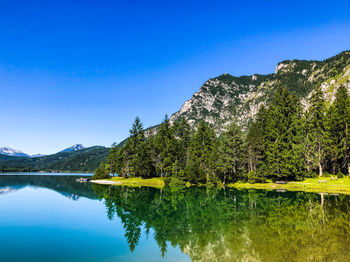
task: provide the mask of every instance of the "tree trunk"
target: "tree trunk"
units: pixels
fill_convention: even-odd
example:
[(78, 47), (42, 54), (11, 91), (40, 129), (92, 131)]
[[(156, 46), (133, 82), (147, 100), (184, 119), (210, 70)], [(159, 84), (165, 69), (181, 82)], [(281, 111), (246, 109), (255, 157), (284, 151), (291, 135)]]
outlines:
[(323, 173), (323, 168), (321, 163), (319, 163), (319, 176), (322, 177)]

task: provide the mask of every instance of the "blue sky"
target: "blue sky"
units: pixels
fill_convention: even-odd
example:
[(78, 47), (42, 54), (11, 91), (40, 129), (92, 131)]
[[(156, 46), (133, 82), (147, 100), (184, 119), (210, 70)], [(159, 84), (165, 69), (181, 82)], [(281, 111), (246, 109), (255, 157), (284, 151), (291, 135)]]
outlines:
[(184, 101), (190, 98), (206, 80), (224, 73), (239, 75), (273, 72), (277, 63), (285, 59), (324, 59), (350, 48), (350, 1), (189, 1), (87, 1), (32, 1), (0, 0), (0, 146), (9, 146), (31, 154), (38, 153), (53, 153), (79, 142), (86, 146), (99, 145), (110, 146), (114, 141), (119, 142), (125, 138), (135, 117), (139, 115), (145, 127), (159, 123), (166, 113), (170, 115), (179, 109)]

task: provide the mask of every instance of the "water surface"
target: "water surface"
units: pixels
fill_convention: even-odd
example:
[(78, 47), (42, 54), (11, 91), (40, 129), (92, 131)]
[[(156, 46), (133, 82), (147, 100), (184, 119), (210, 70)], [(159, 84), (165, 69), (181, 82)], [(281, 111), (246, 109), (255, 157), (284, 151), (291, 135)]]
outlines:
[(166, 188), (162, 190), (144, 187), (140, 188), (116, 187), (77, 182), (74, 176), (53, 176), (40, 174), (31, 176), (11, 175), (0, 176), (0, 249), (2, 261), (243, 261), (350, 261), (349, 249), (350, 243), (350, 197), (345, 195), (337, 195), (297, 192), (281, 192), (258, 190), (250, 190), (191, 188)]

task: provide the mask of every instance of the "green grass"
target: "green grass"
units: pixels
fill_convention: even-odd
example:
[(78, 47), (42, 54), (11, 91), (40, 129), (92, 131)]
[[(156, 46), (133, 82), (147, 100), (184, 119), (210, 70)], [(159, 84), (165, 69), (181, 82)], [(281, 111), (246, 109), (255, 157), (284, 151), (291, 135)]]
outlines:
[[(323, 177), (318, 178), (311, 178), (298, 182), (287, 182), (287, 184), (282, 185), (271, 182), (265, 183), (255, 183), (255, 184), (239, 182), (232, 184), (228, 184), (227, 187), (240, 188), (246, 188), (259, 189), (272, 190), (283, 189), (291, 191), (299, 191), (323, 193), (350, 194), (350, 178), (340, 178), (337, 180), (332, 180), (329, 178)], [(157, 178), (144, 179), (136, 177), (134, 178), (114, 177), (110, 179), (102, 179), (105, 181), (113, 181), (117, 185), (136, 187), (144, 186), (157, 188), (162, 189), (165, 185), (164, 178), (157, 177)], [(327, 180), (327, 183), (318, 183), (318, 180)], [(187, 186), (191, 186), (188, 182)]]
[(118, 185), (132, 186), (136, 187), (145, 186), (159, 188), (163, 188), (165, 184), (164, 182), (164, 178), (159, 178), (161, 177), (146, 179), (136, 177), (132, 178), (114, 177), (110, 178), (112, 179), (102, 179), (106, 181), (111, 181), (116, 182), (116, 185)]
[[(246, 188), (263, 189), (272, 190), (281, 189), (285, 189), (291, 191), (319, 192), (326, 193), (331, 193), (350, 194), (350, 178), (340, 178), (337, 180), (332, 180), (329, 178), (321, 177), (319, 178), (315, 178), (305, 179), (304, 181), (296, 182), (289, 182), (283, 185), (270, 182), (268, 183), (258, 183), (254, 184), (246, 183), (240, 183), (240, 182), (233, 184), (229, 184), (228, 187), (241, 188)], [(327, 180), (327, 183), (318, 183), (318, 180)]]

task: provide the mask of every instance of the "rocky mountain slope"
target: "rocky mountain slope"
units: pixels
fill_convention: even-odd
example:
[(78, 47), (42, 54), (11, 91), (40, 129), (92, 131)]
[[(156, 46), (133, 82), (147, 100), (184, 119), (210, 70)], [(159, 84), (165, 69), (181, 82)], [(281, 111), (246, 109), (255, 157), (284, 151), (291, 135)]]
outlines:
[(307, 108), (307, 98), (311, 93), (315, 86), (320, 85), (325, 94), (328, 105), (333, 101), (335, 93), (338, 87), (343, 84), (350, 88), (350, 51), (345, 51), (337, 55), (322, 61), (288, 60), (281, 62), (276, 66), (275, 73), (267, 75), (262, 75), (256, 74), (249, 76), (245, 76), (235, 77), (228, 74), (224, 74), (208, 80), (201, 86), (200, 90), (193, 95), (191, 99), (185, 102), (179, 111), (175, 113), (171, 116), (170, 121), (173, 122), (185, 118), (194, 129), (202, 118), (208, 123), (213, 126), (219, 134), (233, 119), (245, 129), (254, 118), (260, 106), (268, 104), (276, 88), (280, 86), (285, 87), (294, 92), (300, 97), (305, 108)]

